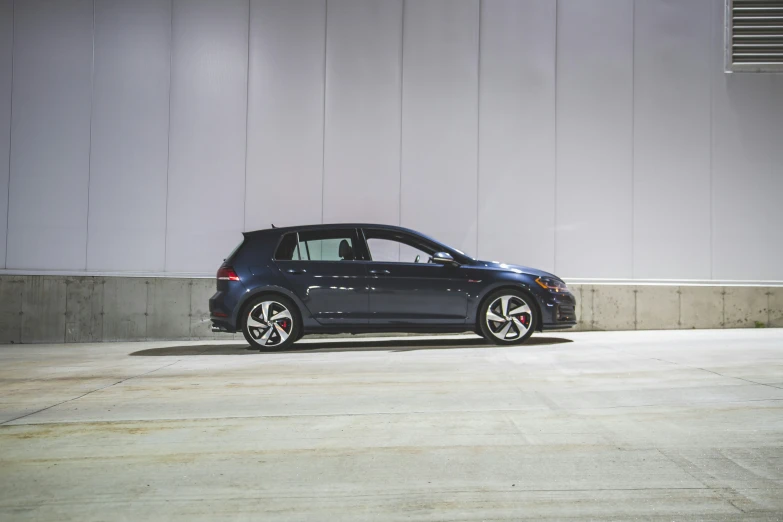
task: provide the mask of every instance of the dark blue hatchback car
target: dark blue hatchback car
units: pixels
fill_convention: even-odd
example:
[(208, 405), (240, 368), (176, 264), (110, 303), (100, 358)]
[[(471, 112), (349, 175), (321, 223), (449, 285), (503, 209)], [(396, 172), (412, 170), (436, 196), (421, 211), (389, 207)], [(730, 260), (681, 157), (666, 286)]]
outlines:
[(535, 331), (568, 328), (576, 324), (575, 300), (562, 280), (549, 273), (526, 267), (478, 260), (417, 232), (396, 226), (365, 224), (337, 224), (268, 229), (245, 233), (243, 242), (231, 253), (217, 272), (217, 293), (208, 301), (214, 331), (233, 332), (241, 330), (251, 346), (263, 349), (284, 349), (307, 333), (415, 332), (432, 333), (472, 331), (499, 345), (523, 343)]

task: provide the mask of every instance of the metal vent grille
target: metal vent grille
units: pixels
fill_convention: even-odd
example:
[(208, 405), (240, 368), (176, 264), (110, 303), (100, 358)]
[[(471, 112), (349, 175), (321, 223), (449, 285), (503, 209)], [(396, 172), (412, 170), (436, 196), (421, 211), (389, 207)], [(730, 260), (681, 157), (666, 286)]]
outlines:
[(763, 72), (783, 72), (783, 0), (726, 0), (726, 62), (728, 71)]

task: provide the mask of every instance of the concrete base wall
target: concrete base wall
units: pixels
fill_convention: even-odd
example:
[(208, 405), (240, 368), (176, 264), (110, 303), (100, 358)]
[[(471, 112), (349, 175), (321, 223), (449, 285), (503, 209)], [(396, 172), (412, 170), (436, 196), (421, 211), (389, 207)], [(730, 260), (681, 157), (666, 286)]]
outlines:
[(577, 299), (578, 330), (583, 331), (746, 328), (783, 327), (783, 287), (747, 286), (708, 286), (646, 285), (578, 285), (568, 284)]
[(141, 340), (239, 339), (242, 335), (212, 334), (207, 301), (215, 293), (215, 279), (111, 277), (13, 276), (0, 276), (0, 343), (60, 343)]
[[(241, 339), (241, 335), (213, 334), (210, 330), (208, 300), (215, 290), (215, 279), (48, 276), (9, 276), (0, 276), (0, 343), (62, 343), (143, 340)], [(619, 284), (579, 285), (570, 286), (577, 298), (578, 330), (631, 330), (719, 328), (783, 327), (783, 287), (623, 285)]]

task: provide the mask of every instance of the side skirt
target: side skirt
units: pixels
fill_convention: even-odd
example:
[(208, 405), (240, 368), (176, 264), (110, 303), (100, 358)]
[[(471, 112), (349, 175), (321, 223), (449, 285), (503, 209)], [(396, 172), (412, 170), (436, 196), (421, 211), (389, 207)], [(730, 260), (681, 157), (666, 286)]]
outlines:
[(305, 328), (304, 334), (354, 334), (379, 333), (475, 333), (475, 325), (460, 324), (460, 325), (439, 326), (425, 325), (401, 326), (391, 325), (365, 326), (357, 325), (350, 326), (346, 325), (324, 326)]

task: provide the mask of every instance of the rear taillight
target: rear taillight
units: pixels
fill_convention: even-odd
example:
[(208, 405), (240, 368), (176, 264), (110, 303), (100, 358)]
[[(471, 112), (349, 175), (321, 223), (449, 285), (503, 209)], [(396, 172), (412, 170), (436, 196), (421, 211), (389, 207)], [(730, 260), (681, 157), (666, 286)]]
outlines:
[(239, 281), (239, 277), (233, 268), (229, 266), (221, 266), (217, 272), (217, 279), (220, 280), (235, 281)]

